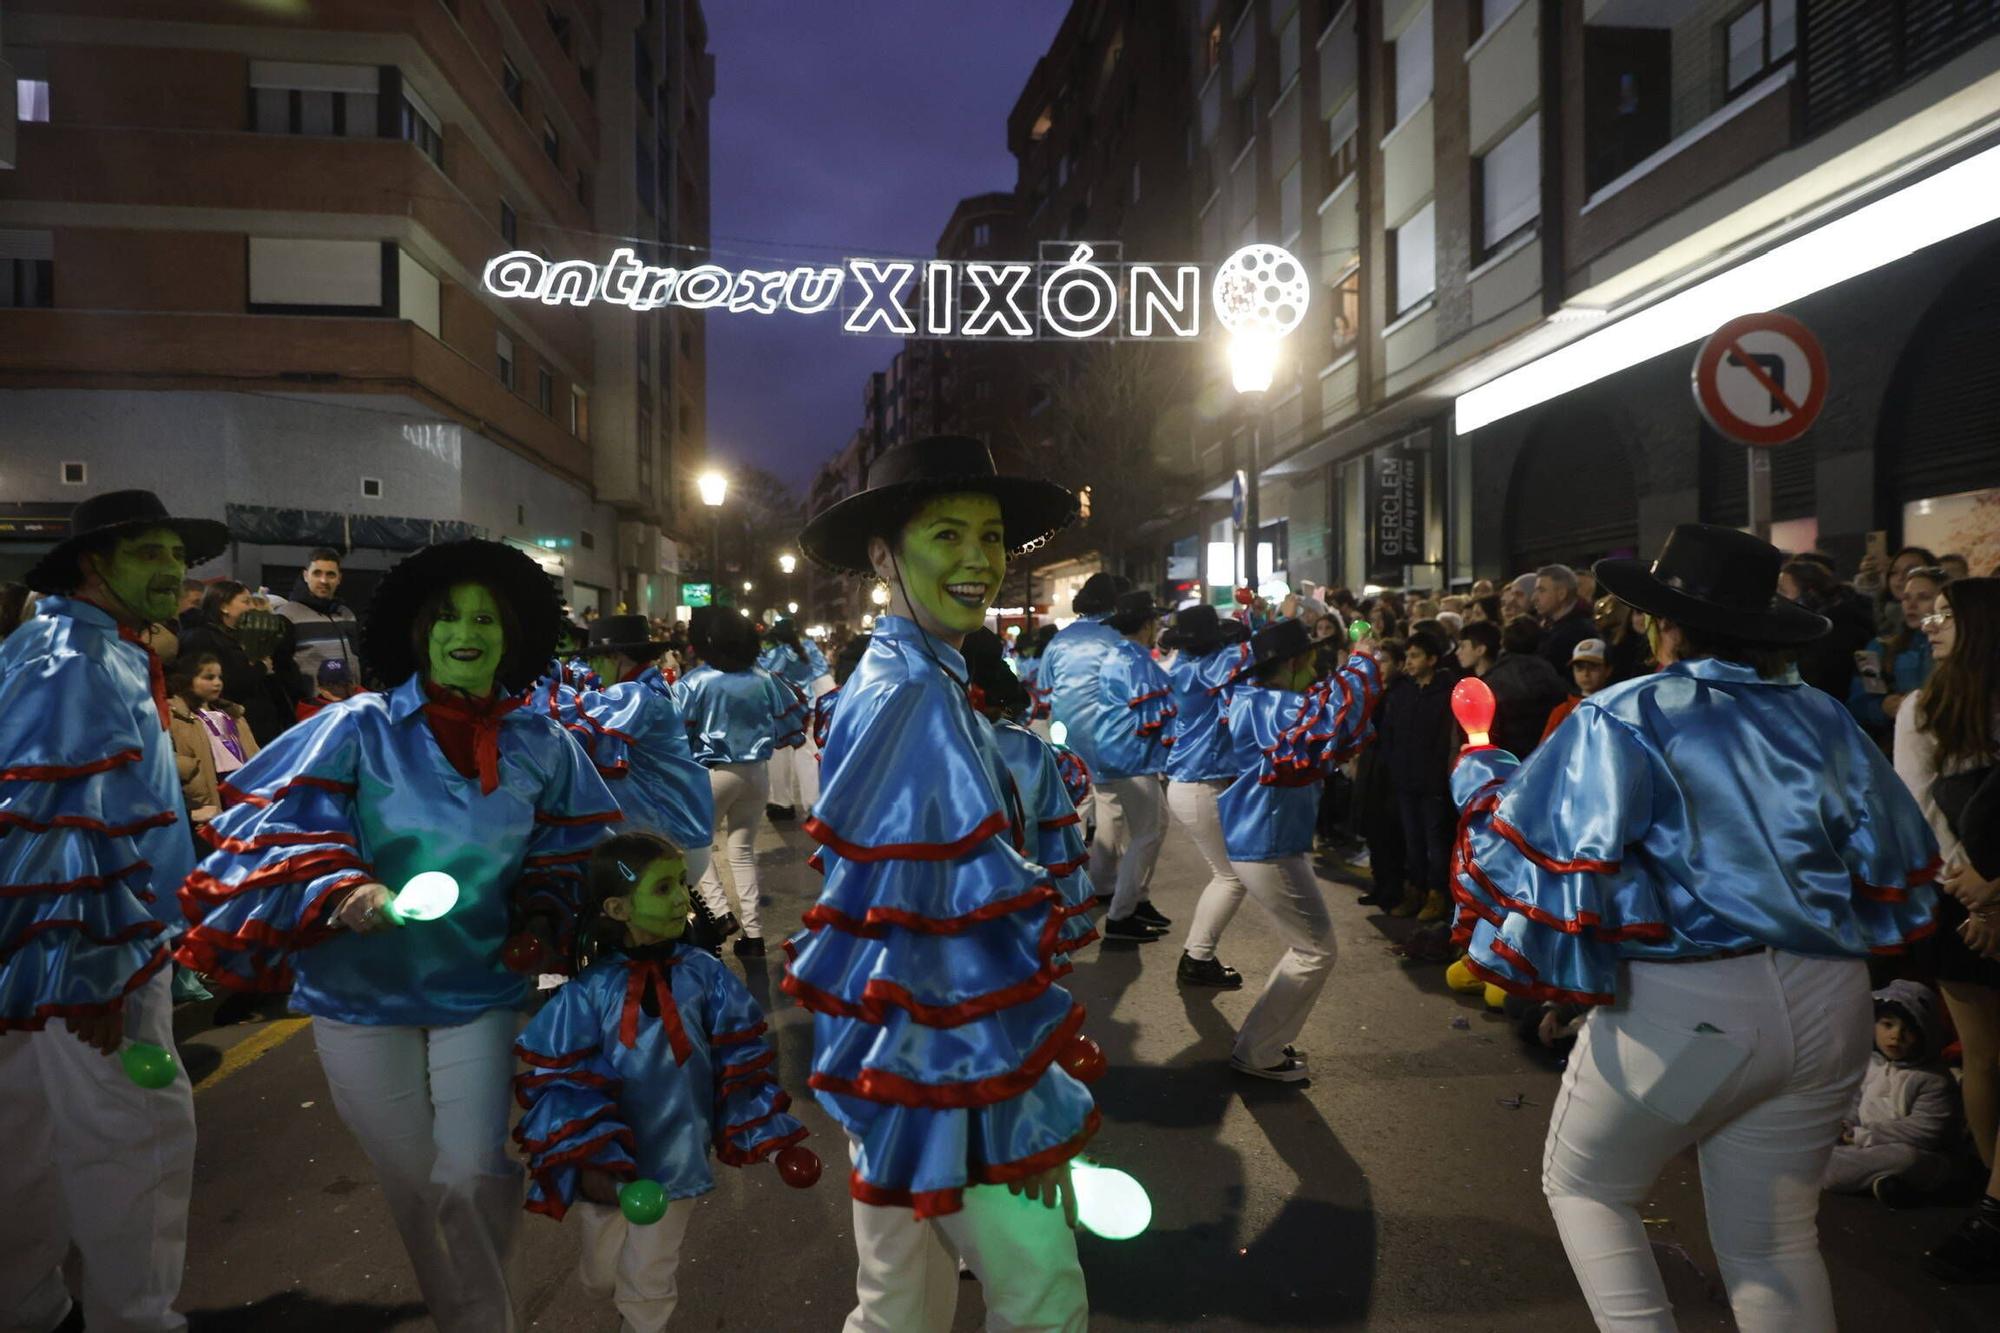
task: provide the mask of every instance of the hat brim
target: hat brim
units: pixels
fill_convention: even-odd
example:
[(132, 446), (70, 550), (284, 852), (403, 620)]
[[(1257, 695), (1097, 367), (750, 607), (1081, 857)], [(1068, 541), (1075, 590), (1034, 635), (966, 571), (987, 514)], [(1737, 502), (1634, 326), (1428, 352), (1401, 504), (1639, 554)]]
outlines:
[(496, 678), (503, 689), (513, 692), (525, 689), (546, 666), (553, 653), (563, 621), (561, 596), (543, 569), (527, 555), (501, 543), (475, 539), (424, 548), (400, 561), (385, 575), (372, 598), (365, 631), (368, 662), (392, 688), (420, 669), (409, 636), (419, 608), (433, 590), (471, 581), (484, 585), (511, 610), (521, 642), (509, 644)]
[(608, 642), (588, 643), (579, 651), (586, 656), (608, 652), (615, 652), (633, 655), (644, 652), (664, 652), (671, 646), (667, 641), (637, 643), (629, 642), (612, 643)]
[(1753, 611), (1724, 606), (1673, 588), (1653, 577), (1651, 562), (1633, 558), (1609, 558), (1595, 562), (1592, 569), (1600, 588), (1641, 611), (1699, 630), (1762, 646), (1783, 647), (1813, 642), (1831, 631), (1831, 620), (1775, 594), (1767, 607)]
[(1074, 493), (1054, 483), (1036, 478), (1008, 476), (976, 476), (960, 478), (933, 478), (897, 483), (851, 495), (821, 512), (802, 529), (798, 543), (809, 558), (830, 569), (845, 573), (872, 574), (867, 545), (872, 537), (896, 532), (922, 502), (936, 496), (967, 493), (990, 495), (999, 502), (1010, 558), (1034, 550), (1077, 518), (1079, 504)]
[(72, 536), (59, 543), (25, 574), (23, 581), (38, 593), (69, 593), (84, 581), (79, 556), (88, 545), (108, 539), (114, 540), (165, 526), (179, 535), (186, 552), (186, 566), (191, 568), (217, 558), (228, 548), (230, 537), (227, 525), (217, 520), (172, 518), (135, 519), (100, 527), (87, 534)]

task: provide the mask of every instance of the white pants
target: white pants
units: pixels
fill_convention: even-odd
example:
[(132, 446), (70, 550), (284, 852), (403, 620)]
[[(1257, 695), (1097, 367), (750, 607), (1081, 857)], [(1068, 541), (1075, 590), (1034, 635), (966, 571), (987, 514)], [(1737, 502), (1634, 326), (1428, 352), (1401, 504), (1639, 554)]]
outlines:
[(1198, 900), (1185, 944), (1187, 955), (1198, 960), (1213, 960), (1219, 940), (1236, 913), (1245, 896), (1245, 886), (1229, 860), (1223, 838), (1217, 804), (1219, 794), (1228, 784), (1226, 780), (1207, 782), (1169, 782), (1165, 793), (1170, 812), (1192, 838), (1212, 873)]
[(1674, 1330), (1673, 1313), (1638, 1210), (1666, 1161), (1690, 1145), (1698, 1150), (1710, 1237), (1741, 1333), (1816, 1333), (1836, 1327), (1828, 1278), (1818, 1247), (1816, 1217), (1823, 1172), (1869, 1055), (1874, 1025), (1865, 962), (1812, 959), (1773, 951), (1740, 958), (1676, 965), (1631, 963), (1623, 1003), (1593, 1011), (1573, 1053), (1551, 1116), (1542, 1184), (1570, 1260), (1600, 1330)]
[(1268, 1068), (1284, 1060), (1284, 1048), (1298, 1037), (1329, 977), (1335, 961), (1336, 945), (1331, 917), (1317, 881), (1303, 853), (1275, 861), (1249, 861), (1232, 863), (1251, 898), (1269, 913), (1286, 947), (1238, 1034), (1232, 1057), (1259, 1068)]
[(761, 938), (760, 899), (755, 843), (770, 793), (770, 773), (766, 762), (722, 764), (709, 770), (718, 839), (710, 862), (696, 888), (718, 919), (731, 910), (719, 873), (726, 852), (731, 878), (740, 906), (736, 914), (747, 938)]
[[(805, 729), (805, 742), (800, 748), (776, 750), (769, 762), (771, 768), (770, 801), (777, 805), (795, 808), (803, 818), (817, 800), (819, 792), (819, 750), (814, 742), (809, 712)], [(821, 676), (814, 681), (806, 692), (809, 700), (815, 700), (832, 689), (831, 677)]]
[(958, 1261), (961, 1257), (981, 1283), (989, 1333), (1087, 1333), (1088, 1300), (1074, 1236), (1059, 1209), (1009, 1193), (1004, 1185), (966, 1188), (961, 1211), (918, 1222), (910, 1209), (853, 1203), (852, 1212), (858, 1257), (856, 1306), (845, 1322), (844, 1333), (951, 1333), (959, 1284)]
[(506, 1333), (518, 1327), (508, 1289), (507, 1261), (522, 1204), (522, 1172), (507, 1152), (514, 1039), (521, 1025), (517, 1013), (494, 1009), (463, 1025), (432, 1028), (356, 1025), (317, 1016), (313, 1021), (314, 1040), (336, 1109), (372, 1164), (434, 1322), (442, 1333)]
[(621, 1317), (620, 1333), (658, 1333), (666, 1328), (677, 1304), (677, 1267), (684, 1236), (695, 1205), (694, 1198), (671, 1201), (663, 1218), (649, 1226), (633, 1226), (619, 1209), (579, 1200), (573, 1210), (584, 1229), (578, 1272), (581, 1285), (592, 1296), (612, 1299)]
[[(61, 1322), (72, 1303), (61, 1270), (72, 1245), (82, 1257), (80, 1302), (91, 1333), (145, 1333), (186, 1328), (186, 1321), (172, 1309), (182, 1283), (195, 1144), (192, 1089), (184, 1073), (162, 1090), (143, 1090), (129, 1080), (118, 1061), (78, 1042), (58, 1018), (41, 1031), (0, 1034), (0, 1329), (44, 1333)], [(172, 1050), (170, 968), (164, 968), (124, 1002), (125, 1035)]]
[(1101, 894), (1109, 887), (1114, 895), (1108, 911), (1109, 919), (1120, 920), (1130, 916), (1140, 903), (1149, 899), (1148, 888), (1165, 833), (1166, 805), (1162, 784), (1152, 774), (1101, 781), (1094, 788), (1098, 833), (1092, 849), (1091, 878)]

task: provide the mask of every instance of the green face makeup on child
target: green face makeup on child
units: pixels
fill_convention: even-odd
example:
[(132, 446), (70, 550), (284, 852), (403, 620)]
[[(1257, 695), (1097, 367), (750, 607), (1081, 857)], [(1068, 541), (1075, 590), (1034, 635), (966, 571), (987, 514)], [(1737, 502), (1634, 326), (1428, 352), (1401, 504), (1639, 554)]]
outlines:
[(691, 907), (684, 859), (677, 855), (655, 859), (647, 865), (630, 893), (623, 897), (606, 899), (604, 905), (606, 915), (626, 926), (629, 943), (642, 946), (679, 938), (686, 930)]

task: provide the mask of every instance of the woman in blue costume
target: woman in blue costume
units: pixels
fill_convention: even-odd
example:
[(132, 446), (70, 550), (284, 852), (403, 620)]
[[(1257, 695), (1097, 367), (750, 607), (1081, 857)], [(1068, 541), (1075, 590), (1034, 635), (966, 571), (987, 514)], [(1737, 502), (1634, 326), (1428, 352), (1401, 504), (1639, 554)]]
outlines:
[[(792, 687), (809, 704), (830, 685), (826, 660), (817, 645), (809, 639), (802, 639), (793, 620), (780, 619), (768, 630), (758, 666)], [(801, 806), (809, 812), (818, 790), (817, 747), (808, 731), (805, 744), (773, 755), (771, 763), (771, 790), (766, 815), (775, 820), (798, 819)]]
[[(789, 1183), (808, 1185), (819, 1176), (817, 1157), (797, 1145), (808, 1133), (787, 1111), (791, 1100), (778, 1084), (764, 1014), (741, 981), (720, 962), (682, 939), (688, 924), (687, 866), (681, 849), (650, 833), (627, 833), (600, 842), (591, 857), (571, 982), (559, 988), (515, 1044), (526, 1069), (514, 1082), (524, 1114), (513, 1135), (528, 1157), (528, 1210), (560, 1220), (576, 1207), (584, 1232), (579, 1270), (586, 1291), (613, 1299), (627, 1333), (659, 1333), (676, 1308), (678, 1253), (697, 1198), (715, 1189), (710, 1157), (740, 1168), (775, 1158)], [(636, 1226), (619, 1210), (619, 1182), (655, 1182), (668, 1203), (660, 1220)]]
[(1932, 929), (1937, 846), (1913, 798), (1838, 701), (1804, 685), (1790, 662), (1798, 647), (1827, 632), (1829, 621), (1775, 595), (1780, 552), (1737, 530), (1687, 523), (1674, 529), (1656, 561), (1602, 560), (1594, 567), (1599, 585), (1650, 616), (1658, 671), (1587, 697), (1524, 765), (1475, 734), (1452, 779), (1463, 812), (1453, 866), (1458, 928), (1472, 972), (1514, 994), (1595, 1006), (1567, 1066), (1544, 1157), (1543, 1186), (1574, 1270), (1600, 1328), (1671, 1330), (1674, 1319), (1638, 1210), (1666, 1161), (1691, 1146), (1699, 1153), (1711, 1237), (1739, 1328), (1748, 1333), (1834, 1328), (1831, 1297), (1814, 1227), (1822, 1171), (1869, 1057), (1872, 1013), (1866, 957), (1897, 952)]
[(1221, 619), (1213, 607), (1199, 603), (1179, 611), (1159, 641), (1176, 655), (1168, 672), (1174, 709), (1167, 765), (1167, 806), (1206, 860), (1212, 876), (1198, 899), (1177, 973), (1179, 983), (1236, 990), (1243, 984), (1240, 973), (1220, 961), (1215, 950), (1246, 892), (1228, 857), (1217, 810), (1217, 798), (1236, 776), (1223, 707), (1225, 689), (1249, 659), (1248, 630), (1241, 622)]
[[(506, 1153), (513, 1042), (530, 983), (504, 960), (517, 931), (542, 939), (542, 949), (566, 949), (588, 851), (620, 817), (610, 791), (562, 725), (523, 706), (519, 693), (550, 656), (561, 614), (555, 591), (535, 562), (498, 542), (466, 541), (428, 548), (398, 563), (376, 591), (367, 626), (368, 659), (394, 688), (334, 704), (275, 739), (224, 786), (226, 808), (200, 835), (210, 850), (180, 891), (190, 929), (179, 958), (233, 989), (292, 987), (292, 1007), (313, 1016), (315, 1040), (337, 1110), (369, 1156), (439, 1329), (483, 1333), (516, 1327), (504, 1269), (519, 1209), (520, 1172)], [(436, 920), (403, 919), (390, 889), (427, 870), (456, 878), (457, 904)]]
[[(725, 843), (732, 880), (741, 906), (736, 915), (743, 932), (733, 947), (739, 957), (763, 957), (766, 951), (761, 929), (760, 890), (754, 844), (770, 791), (769, 764), (774, 755), (803, 744), (806, 717), (803, 698), (797, 691), (755, 664), (758, 648), (754, 631), (744, 618), (713, 607), (696, 609), (690, 621), (690, 642), (702, 662), (671, 687), (686, 724), (695, 759), (708, 770), (715, 821), (714, 837)], [(721, 883), (719, 857), (713, 855), (696, 886), (713, 918), (726, 922), (731, 912)]]
[(1030, 634), (1023, 634), (1016, 662), (1017, 675), (1028, 691), (1031, 702), (1028, 724), (1037, 734), (1046, 738), (1052, 714), (1049, 694), (1041, 675), (1045, 651), (1059, 629), (1052, 623), (1045, 623)]
[(939, 436), (888, 450), (871, 469), (871, 487), (821, 512), (800, 536), (805, 552), (831, 569), (882, 578), (892, 595), (865, 657), (843, 690), (823, 758), (821, 801), (805, 828), (821, 845), (826, 887), (792, 942), (784, 989), (816, 1014), (812, 1088), (851, 1140), (858, 1303), (845, 1325), (849, 1333), (945, 1333), (951, 1326), (957, 1252), (983, 1282), (990, 1329), (1085, 1330), (1089, 1311), (1073, 1236), (1068, 1164), (1099, 1125), (1091, 1094), (1058, 1061), (1076, 1054), (1084, 1011), (1059, 984), (1065, 901), (1044, 867), (1028, 859), (1030, 829), (988, 725), (971, 711), (959, 642), (981, 623), (1000, 588), (1009, 554), (1031, 549), (1075, 518), (1075, 497), (1049, 482), (997, 475), (985, 446), (972, 439)]
[(1359, 750), (1372, 736), (1372, 715), (1380, 694), (1380, 673), (1372, 657), (1357, 651), (1329, 680), (1315, 683), (1317, 647), (1302, 621), (1286, 617), (1258, 630), (1227, 694), (1227, 739), (1236, 776), (1216, 800), (1224, 847), (1249, 896), (1268, 912), (1288, 946), (1242, 1025), (1231, 1056), (1231, 1067), (1242, 1074), (1293, 1083), (1309, 1077), (1304, 1055), (1293, 1046), (1331, 972), (1336, 952), (1332, 921), (1308, 857), (1314, 838), (1321, 787), (1327, 773)]

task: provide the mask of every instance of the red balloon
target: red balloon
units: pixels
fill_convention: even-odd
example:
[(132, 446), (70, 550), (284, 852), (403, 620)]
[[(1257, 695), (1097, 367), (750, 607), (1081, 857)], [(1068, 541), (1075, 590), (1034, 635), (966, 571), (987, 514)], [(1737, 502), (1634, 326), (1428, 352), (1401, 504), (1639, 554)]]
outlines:
[(776, 1155), (775, 1162), (779, 1173), (787, 1185), (801, 1189), (809, 1188), (816, 1184), (822, 1173), (822, 1161), (811, 1149), (795, 1144), (782, 1150)]
[(1496, 709), (1495, 698), (1489, 686), (1481, 679), (1468, 675), (1456, 684), (1451, 694), (1451, 705), (1454, 716), (1469, 736), (1483, 738), (1490, 733)]
[(524, 931), (509, 938), (503, 947), (503, 962), (508, 969), (525, 974), (539, 974), (543, 969), (548, 951), (540, 938), (531, 932)]
[(1108, 1060), (1101, 1048), (1094, 1040), (1082, 1034), (1073, 1037), (1059, 1057), (1060, 1065), (1073, 1077), (1084, 1083), (1095, 1083), (1108, 1068)]
[(1234, 589), (1234, 599), (1239, 605), (1249, 606), (1255, 599), (1255, 592), (1247, 586)]

